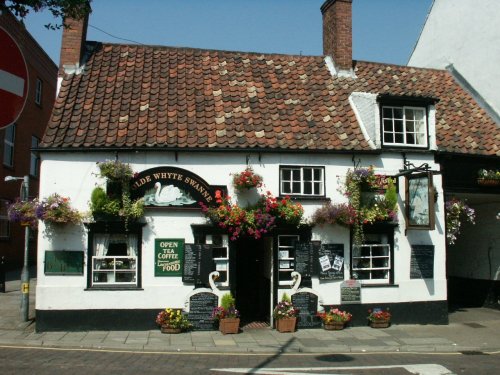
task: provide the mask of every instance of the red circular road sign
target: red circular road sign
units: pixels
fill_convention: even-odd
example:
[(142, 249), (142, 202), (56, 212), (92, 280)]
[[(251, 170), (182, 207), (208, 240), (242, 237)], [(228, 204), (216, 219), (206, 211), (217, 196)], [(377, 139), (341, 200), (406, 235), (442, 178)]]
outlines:
[(26, 63), (22, 53), (19, 47), (15, 41), (4, 29), (0, 27), (0, 129), (5, 127), (11, 124), (17, 120), (22, 111), (26, 101), (28, 90), (28, 73)]

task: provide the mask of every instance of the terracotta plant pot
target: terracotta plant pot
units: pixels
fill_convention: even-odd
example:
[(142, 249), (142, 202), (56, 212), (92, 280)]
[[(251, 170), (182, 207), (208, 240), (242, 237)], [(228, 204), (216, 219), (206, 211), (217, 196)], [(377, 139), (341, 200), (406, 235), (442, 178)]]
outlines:
[(496, 186), (500, 185), (500, 180), (498, 179), (478, 179), (477, 181), (479, 185), (486, 186)]
[(345, 325), (345, 322), (340, 322), (334, 321), (336, 322), (326, 323), (324, 325), (324, 329), (327, 330), (340, 330), (344, 329)]
[(370, 327), (375, 328), (388, 328), (390, 325), (390, 320), (381, 320), (379, 321), (370, 321)]
[(276, 322), (276, 330), (279, 332), (295, 332), (296, 322), (297, 318), (295, 317), (290, 317), (288, 318), (277, 319)]
[(240, 320), (239, 318), (224, 318), (219, 321), (219, 329), (222, 334), (236, 334), (239, 332), (239, 328)]
[(161, 328), (161, 332), (167, 334), (178, 334), (182, 332), (181, 328), (175, 328), (168, 325), (162, 325)]

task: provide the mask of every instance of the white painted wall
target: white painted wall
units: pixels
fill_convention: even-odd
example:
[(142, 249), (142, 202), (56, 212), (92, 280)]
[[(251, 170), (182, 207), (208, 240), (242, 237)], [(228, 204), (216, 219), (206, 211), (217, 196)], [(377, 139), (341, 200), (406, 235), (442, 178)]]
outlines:
[(458, 71), (481, 95), (496, 112), (500, 115), (500, 93), (498, 89), (500, 82), (500, 70), (498, 66), (500, 59), (500, 24), (498, 20), (500, 13), (500, 0), (435, 0), (419, 39), (411, 56), (408, 65), (421, 67), (438, 68), (442, 69), (452, 63)]
[[(145, 217), (147, 224), (143, 229), (142, 250), (142, 291), (109, 291), (85, 290), (87, 281), (86, 268), (84, 276), (46, 276), (43, 271), (44, 250), (84, 250), (86, 255), (87, 234), (84, 227), (68, 227), (55, 233), (48, 233), (41, 222), (38, 241), (38, 275), (36, 308), (40, 310), (87, 309), (117, 309), (182, 307), (193, 286), (183, 284), (180, 277), (154, 277), (154, 238), (185, 238), (186, 243), (193, 242), (191, 223), (205, 223), (205, 217), (199, 212), (147, 210)], [(186, 169), (198, 175), (213, 185), (228, 185), (230, 195), (234, 196), (231, 185), (231, 173), (241, 172), (245, 168), (247, 156), (256, 172), (264, 177), (265, 189), (279, 196), (279, 165), (300, 165), (325, 166), (327, 196), (335, 202), (347, 201), (337, 189), (348, 169), (353, 167), (352, 155), (262, 154), (260, 162), (257, 154), (247, 153), (197, 153), (179, 152), (177, 162), (172, 152), (124, 152), (119, 155), (120, 160), (131, 164), (133, 170), (137, 172), (159, 166), (173, 166)], [(411, 230), (405, 235), (404, 220), (402, 213), (404, 196), (404, 179), (400, 177), (399, 218), (400, 225), (395, 234), (395, 287), (366, 288), (362, 290), (362, 302), (371, 303), (446, 300), (445, 242), (443, 218), (444, 211), (441, 198), (437, 204), (436, 230), (431, 232)], [(104, 183), (97, 176), (98, 170), (96, 162), (114, 159), (114, 154), (96, 153), (59, 153), (42, 153), (40, 192), (41, 199), (53, 193), (70, 197), (73, 204), (79, 210), (87, 210), (91, 192), (96, 185)], [(435, 244), (434, 280), (410, 280), (410, 244)], [(360, 159), (362, 166), (374, 165), (377, 173), (394, 175), (404, 166), (401, 154), (388, 154), (381, 158), (376, 155), (356, 156), (356, 160)], [(328, 243), (344, 243), (345, 250), (349, 249), (349, 230), (336, 226), (313, 228), (313, 238)], [(313, 279), (313, 288), (321, 294), (324, 304), (340, 304), (340, 282), (326, 282)], [(416, 165), (428, 163), (434, 171), (440, 167), (434, 164), (432, 155), (406, 153), (407, 159)], [(321, 207), (321, 202), (304, 202), (305, 215), (308, 219), (317, 207)], [(434, 181), (440, 197), (443, 197), (440, 176)], [(349, 251), (345, 258), (349, 262)]]

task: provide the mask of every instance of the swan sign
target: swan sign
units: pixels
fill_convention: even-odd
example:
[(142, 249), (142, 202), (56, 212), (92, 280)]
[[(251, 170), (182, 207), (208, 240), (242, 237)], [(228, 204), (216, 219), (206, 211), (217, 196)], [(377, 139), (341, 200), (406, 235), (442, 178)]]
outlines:
[(0, 55), (0, 129), (8, 126), (16, 121), (22, 112), (27, 98), (28, 88), (28, 72), (25, 60), (20, 48), (12, 37), (4, 29), (0, 27), (0, 44), (2, 53)]
[(143, 197), (147, 206), (192, 208), (200, 208), (200, 202), (208, 206), (215, 205), (222, 195), (227, 189), (226, 187), (218, 187), (210, 185), (200, 177), (189, 171), (180, 168), (172, 167), (157, 167), (140, 172), (134, 179), (132, 185), (132, 195), (134, 199)]

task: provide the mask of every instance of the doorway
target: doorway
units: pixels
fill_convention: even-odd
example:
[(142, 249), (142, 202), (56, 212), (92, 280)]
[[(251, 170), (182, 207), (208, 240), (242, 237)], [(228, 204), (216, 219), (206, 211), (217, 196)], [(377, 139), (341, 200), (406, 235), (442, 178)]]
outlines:
[(240, 311), (242, 326), (254, 322), (270, 322), (271, 307), (271, 282), (272, 260), (272, 238), (267, 238), (258, 240), (246, 238), (236, 241), (233, 245), (232, 258), (234, 262), (231, 268), (235, 270), (232, 278), (231, 289), (236, 299), (236, 307)]

